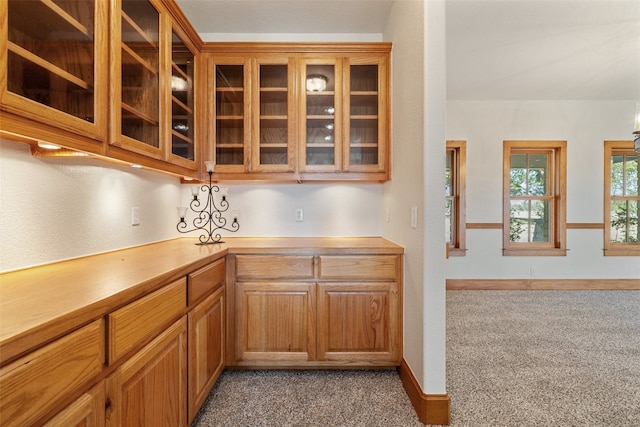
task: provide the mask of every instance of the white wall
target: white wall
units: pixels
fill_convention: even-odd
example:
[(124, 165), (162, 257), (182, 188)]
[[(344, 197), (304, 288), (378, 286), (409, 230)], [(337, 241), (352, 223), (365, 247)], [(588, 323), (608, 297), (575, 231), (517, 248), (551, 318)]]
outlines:
[[(322, 184), (318, 183), (290, 184), (271, 184), (261, 183), (244, 185), (220, 183), (220, 187), (229, 187), (228, 199), (230, 206), (225, 217), (229, 219), (233, 210), (239, 212), (240, 229), (233, 236), (327, 236), (331, 237), (348, 236), (380, 236), (382, 232), (382, 184)], [(303, 209), (303, 222), (295, 221), (295, 209)], [(183, 206), (191, 198), (189, 190), (185, 188), (183, 192)], [(232, 234), (222, 232), (223, 236)]]
[(383, 236), (402, 245), (405, 249), (404, 288), (404, 359), (423, 388), (425, 367), (423, 362), (424, 346), (424, 261), (423, 221), (419, 221), (417, 230), (410, 227), (410, 208), (416, 205), (420, 213), (424, 212), (423, 203), (424, 104), (423, 93), (424, 50), (423, 46), (424, 4), (420, 1), (403, 1), (394, 3), (384, 32), (385, 40), (393, 42), (392, 57), (392, 102), (393, 106), (392, 125), (392, 180), (384, 185), (383, 208), (389, 211), (389, 221), (383, 224)]
[[(177, 215), (176, 206), (187, 205), (191, 198), (189, 186), (180, 184), (178, 179), (160, 173), (130, 168), (89, 158), (32, 158), (27, 144), (0, 139), (0, 252), (0, 271), (7, 271), (183, 236), (176, 231)], [(230, 189), (228, 198), (231, 210), (239, 210), (241, 227), (236, 236), (380, 236), (382, 232), (382, 184), (280, 184), (228, 185)], [(140, 207), (140, 226), (131, 226), (131, 207)], [(296, 222), (293, 215), (298, 208), (304, 209), (304, 222)], [(198, 232), (186, 234), (197, 238)], [(223, 237), (233, 234), (223, 231)]]
[[(567, 223), (603, 223), (603, 149), (605, 140), (631, 140), (635, 101), (451, 101), (447, 102), (446, 139), (467, 140), (467, 196), (466, 219), (468, 223), (502, 223), (502, 140), (566, 140), (568, 148), (567, 171)], [(452, 257), (447, 262), (447, 278), (553, 278), (640, 278), (640, 260), (636, 257), (603, 257), (603, 231), (591, 229), (567, 229), (568, 254), (564, 257), (502, 257), (502, 231), (498, 229), (469, 229), (467, 233), (467, 252), (465, 257)]]
[[(446, 394), (445, 336), (444, 219), (444, 115), (445, 111), (444, 2), (403, 1), (394, 3), (384, 32), (385, 39), (393, 42), (393, 123), (393, 145), (392, 180), (385, 184), (383, 205), (390, 212), (389, 221), (384, 223), (382, 235), (405, 246), (404, 309), (404, 358), (426, 394)], [(409, 211), (415, 206), (419, 211), (417, 228), (411, 228)]]
[[(162, 174), (119, 166), (99, 160), (84, 158), (32, 158), (28, 144), (0, 139), (0, 271), (7, 271), (171, 238), (175, 237), (176, 209), (181, 196), (179, 180)], [(140, 207), (140, 226), (131, 226), (131, 207)]]

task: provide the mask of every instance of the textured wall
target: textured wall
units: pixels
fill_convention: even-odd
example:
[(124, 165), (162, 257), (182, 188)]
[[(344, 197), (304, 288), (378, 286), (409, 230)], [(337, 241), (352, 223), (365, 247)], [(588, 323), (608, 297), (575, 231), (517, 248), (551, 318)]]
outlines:
[[(502, 160), (503, 140), (567, 140), (567, 223), (603, 223), (603, 149), (605, 140), (631, 140), (635, 101), (455, 101), (447, 102), (447, 139), (467, 140), (467, 196), (466, 219), (468, 223), (502, 223)], [(502, 257), (502, 229), (467, 229), (467, 252), (465, 257), (451, 257), (447, 263), (447, 278), (462, 278), (512, 279), (519, 278), (640, 278), (640, 263), (637, 257), (603, 257), (603, 231), (598, 229), (567, 229), (568, 254), (564, 257)]]
[[(177, 179), (162, 174), (119, 166), (99, 160), (82, 158), (31, 158), (28, 145), (0, 139), (0, 251), (0, 271), (10, 270), (167, 239), (175, 237), (175, 208), (180, 198), (180, 185)], [(131, 226), (131, 210), (134, 206), (140, 208), (140, 226)]]

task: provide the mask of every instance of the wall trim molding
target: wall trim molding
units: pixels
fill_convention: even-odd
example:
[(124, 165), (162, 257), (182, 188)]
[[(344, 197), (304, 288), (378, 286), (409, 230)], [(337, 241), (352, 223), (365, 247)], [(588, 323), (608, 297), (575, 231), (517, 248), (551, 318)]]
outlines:
[(640, 290), (640, 280), (636, 279), (446, 279), (446, 289), (449, 290)]
[(604, 223), (567, 223), (566, 226), (567, 229), (604, 229)]
[(466, 228), (469, 229), (502, 229), (504, 224), (500, 223), (468, 223), (470, 222), (466, 223)]
[(450, 425), (450, 399), (448, 394), (424, 394), (419, 384), (405, 360), (403, 359), (398, 369), (399, 374), (404, 388), (420, 420), (423, 424)]
[[(604, 223), (567, 223), (566, 226), (567, 229), (604, 229)], [(466, 223), (466, 229), (503, 229), (503, 223), (470, 223)]]

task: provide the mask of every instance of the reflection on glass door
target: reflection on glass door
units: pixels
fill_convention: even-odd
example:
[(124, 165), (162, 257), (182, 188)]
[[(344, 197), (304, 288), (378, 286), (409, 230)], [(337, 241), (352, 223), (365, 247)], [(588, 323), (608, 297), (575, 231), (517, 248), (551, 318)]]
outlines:
[(221, 165), (244, 165), (245, 152), (244, 137), (245, 133), (244, 122), (245, 115), (244, 94), (244, 64), (224, 65), (217, 64), (215, 68), (216, 130), (216, 164)]
[(133, 0), (122, 0), (121, 23), (122, 27), (121, 42), (121, 134), (153, 147), (159, 148), (159, 13), (149, 1)]
[(171, 153), (191, 161), (195, 160), (194, 127), (194, 96), (193, 91), (194, 55), (174, 31), (172, 37), (171, 85)]
[(339, 150), (337, 149), (340, 145), (340, 134), (339, 107), (335, 104), (339, 98), (341, 79), (337, 79), (339, 75), (336, 63), (307, 63), (304, 71), (305, 87), (305, 156), (304, 160), (307, 170), (337, 170), (340, 166)]
[(289, 133), (288, 100), (289, 96), (288, 87), (288, 64), (259, 64), (259, 114), (258, 135), (253, 138), (259, 142), (259, 154), (257, 160), (258, 165), (289, 165)]
[(350, 65), (349, 121), (349, 150), (348, 157), (350, 165), (378, 165), (378, 157), (379, 137), (378, 132), (379, 126), (378, 107), (379, 103), (378, 96), (378, 65)]

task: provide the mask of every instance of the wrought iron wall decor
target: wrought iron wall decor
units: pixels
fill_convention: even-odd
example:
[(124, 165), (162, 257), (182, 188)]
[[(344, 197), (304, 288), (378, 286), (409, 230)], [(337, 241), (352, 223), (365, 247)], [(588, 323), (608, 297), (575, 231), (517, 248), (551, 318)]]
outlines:
[[(198, 231), (202, 233), (199, 237), (199, 245), (223, 243), (220, 231), (236, 232), (239, 228), (238, 218), (234, 217), (228, 226), (228, 221), (223, 215), (229, 208), (226, 189), (221, 190), (219, 186), (212, 183), (212, 178), (214, 167), (214, 163), (210, 161), (205, 162), (210, 183), (192, 187), (192, 199), (188, 207), (177, 207), (180, 220), (175, 228), (181, 233), (187, 233)], [(195, 217), (192, 222), (193, 228), (189, 228), (186, 218), (188, 209), (195, 213)], [(201, 201), (199, 197), (201, 192), (206, 193), (206, 200)], [(214, 193), (219, 193), (220, 196), (217, 204)]]

